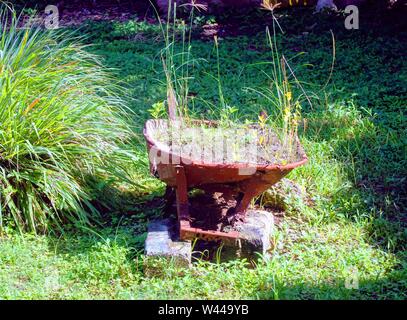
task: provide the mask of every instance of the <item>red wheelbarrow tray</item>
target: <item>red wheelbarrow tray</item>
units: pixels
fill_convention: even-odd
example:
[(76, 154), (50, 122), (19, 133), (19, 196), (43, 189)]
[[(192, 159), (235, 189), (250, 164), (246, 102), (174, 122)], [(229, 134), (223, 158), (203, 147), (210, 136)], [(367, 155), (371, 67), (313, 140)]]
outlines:
[[(306, 163), (308, 159), (297, 138), (297, 161), (284, 165), (244, 163), (209, 163), (171, 153), (170, 148), (154, 138), (153, 132), (159, 127), (166, 124), (171, 120), (157, 119), (151, 119), (146, 122), (143, 133), (146, 140), (148, 153), (154, 148), (157, 156), (169, 160), (167, 164), (159, 162), (149, 156), (151, 173), (176, 191), (177, 210), (179, 225), (180, 240), (192, 240), (199, 238), (207, 241), (228, 240), (234, 241), (240, 237), (238, 231), (223, 232), (216, 230), (207, 230), (191, 227), (188, 200), (188, 191), (194, 188), (202, 189), (206, 192), (220, 192), (233, 197), (238, 201), (234, 210), (234, 215), (243, 219), (252, 199), (261, 194), (284, 177), (293, 169)], [(198, 120), (194, 123), (204, 123), (216, 126), (216, 122)], [(173, 158), (178, 159), (177, 163), (171, 163)], [(249, 172), (250, 174), (241, 173)]]

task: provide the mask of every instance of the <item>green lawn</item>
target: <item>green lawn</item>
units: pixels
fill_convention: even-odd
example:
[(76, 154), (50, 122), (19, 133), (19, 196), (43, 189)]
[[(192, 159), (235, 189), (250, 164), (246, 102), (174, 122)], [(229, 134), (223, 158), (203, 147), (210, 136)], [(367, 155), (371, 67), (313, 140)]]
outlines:
[[(172, 298), (177, 299), (235, 298), (266, 299), (407, 299), (407, 217), (407, 115), (406, 111), (407, 63), (403, 57), (407, 49), (406, 32), (391, 25), (376, 26), (373, 17), (366, 17), (360, 31), (348, 31), (343, 26), (343, 20), (313, 16), (309, 10), (298, 10), (280, 21), (287, 34), (279, 39), (286, 55), (292, 57), (301, 52), (291, 63), (311, 94), (313, 107), (302, 105), (307, 125), (302, 128), (300, 138), (309, 157), (309, 163), (288, 176), (306, 189), (312, 204), (293, 202), (275, 236), (273, 259), (250, 269), (241, 261), (218, 263), (198, 262), (189, 270), (163, 265), (162, 275), (146, 278), (143, 272), (143, 248), (148, 220), (161, 216), (163, 184), (149, 176), (147, 159), (143, 138), (138, 142), (139, 160), (131, 170), (131, 178), (136, 184), (106, 190), (103, 186), (95, 201), (105, 214), (101, 225), (82, 231), (69, 226), (65, 235), (19, 235), (11, 230), (0, 237), (0, 298), (57, 299), (71, 298), (142, 299)], [(157, 80), (164, 79), (160, 71), (158, 54), (163, 45), (157, 26), (141, 22), (122, 23), (91, 23), (82, 27), (82, 32), (89, 35), (88, 41), (95, 45), (88, 49), (104, 57), (106, 66), (112, 67), (128, 89), (128, 102), (134, 113), (134, 128), (140, 133), (152, 104), (165, 99), (165, 86)], [(270, 59), (264, 31), (252, 36), (226, 37), (220, 41), (221, 76), (227, 103), (239, 108), (239, 119), (255, 119), (260, 111), (268, 106), (265, 99), (244, 88), (267, 86), (267, 79), (262, 71), (268, 66), (257, 64)], [(195, 67), (191, 90), (198, 93), (193, 112), (207, 118), (217, 118), (217, 85), (211, 76), (217, 71), (213, 41), (196, 38), (193, 42), (193, 51), (197, 57), (207, 59)], [(335, 35), (336, 49), (336, 62), (330, 83), (325, 87), (332, 61), (332, 39), (330, 27)], [(347, 289), (344, 283), (356, 273), (359, 281), (359, 289)], [(211, 102), (212, 106), (205, 105), (204, 100)], [(312, 30), (305, 28), (316, 23)]]

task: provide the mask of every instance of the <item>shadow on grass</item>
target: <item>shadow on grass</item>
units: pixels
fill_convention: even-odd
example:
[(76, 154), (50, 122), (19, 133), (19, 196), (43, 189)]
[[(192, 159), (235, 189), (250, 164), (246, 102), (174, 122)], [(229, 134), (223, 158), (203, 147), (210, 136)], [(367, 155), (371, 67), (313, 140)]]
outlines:
[(63, 233), (58, 235), (52, 233), (48, 238), (50, 247), (55, 253), (72, 256), (88, 254), (95, 250), (98, 246), (111, 245), (120, 247), (127, 252), (127, 260), (131, 263), (143, 250), (147, 230), (148, 222), (162, 216), (164, 201), (159, 195), (160, 189), (152, 193), (140, 193), (139, 189), (134, 191), (113, 186), (104, 185), (100, 188), (92, 202), (99, 215), (93, 215), (89, 225), (77, 224), (66, 224)]

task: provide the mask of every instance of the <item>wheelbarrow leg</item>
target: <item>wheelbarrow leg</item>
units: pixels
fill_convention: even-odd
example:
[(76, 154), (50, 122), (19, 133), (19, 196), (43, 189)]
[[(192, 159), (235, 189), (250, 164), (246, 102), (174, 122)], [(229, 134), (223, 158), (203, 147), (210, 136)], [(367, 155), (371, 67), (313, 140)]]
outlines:
[(239, 237), (239, 233), (236, 231), (231, 231), (227, 233), (213, 230), (205, 230), (197, 228), (191, 226), (189, 210), (188, 203), (188, 190), (186, 177), (185, 170), (183, 166), (176, 166), (176, 186), (177, 208), (178, 218), (179, 224), (180, 240), (193, 240), (197, 238), (202, 239), (206, 241), (217, 241), (221, 240), (223, 241), (235, 243)]
[[(186, 179), (185, 170), (183, 166), (176, 166), (176, 190), (177, 206), (177, 210), (179, 225), (180, 233), (183, 226), (188, 227), (190, 226), (189, 218), (188, 197), (187, 181)], [(181, 236), (182, 239), (182, 233)]]
[(234, 210), (233, 215), (230, 222), (235, 222), (239, 220), (240, 220), (244, 221), (246, 212), (249, 206), (251, 201), (255, 195), (251, 192), (246, 192), (245, 194), (244, 192), (242, 198), (238, 202)]
[(237, 204), (235, 210), (236, 219), (242, 219), (244, 222), (245, 214), (253, 198), (263, 193), (269, 186), (268, 184), (250, 183), (250, 180), (247, 184), (242, 186), (242, 192), (243, 194), (240, 200)]
[(176, 196), (174, 188), (167, 186), (166, 189), (164, 196), (163, 196), (165, 201), (164, 212), (164, 217), (168, 218), (169, 217), (170, 217), (173, 212), (172, 213), (172, 209), (176, 199)]

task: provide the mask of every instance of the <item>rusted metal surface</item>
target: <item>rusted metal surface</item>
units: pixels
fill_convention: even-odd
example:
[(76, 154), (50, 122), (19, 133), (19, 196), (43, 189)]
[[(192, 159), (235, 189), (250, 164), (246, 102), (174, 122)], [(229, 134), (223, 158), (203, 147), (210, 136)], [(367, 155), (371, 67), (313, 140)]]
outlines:
[(179, 227), (180, 231), (180, 239), (185, 240), (194, 240), (197, 238), (207, 241), (219, 241), (228, 242), (234, 244), (239, 237), (239, 232), (235, 231), (226, 232), (222, 232), (215, 230), (204, 230), (201, 228), (197, 228), (191, 227), (189, 221), (180, 219), (180, 225)]
[[(299, 154), (299, 161), (283, 165), (250, 164), (238, 163), (206, 163), (188, 158), (180, 158), (178, 164), (173, 164), (171, 160), (177, 156), (159, 146), (153, 138), (153, 132), (157, 125), (166, 120), (148, 120), (143, 131), (146, 140), (149, 153), (152, 148), (158, 149), (157, 156), (162, 157), (166, 152), (170, 163), (162, 163), (150, 155), (150, 169), (153, 175), (163, 181), (170, 187), (175, 188), (178, 219), (179, 220), (180, 238), (184, 240), (191, 240), (195, 238), (200, 238), (206, 240), (234, 241), (239, 238), (239, 233), (234, 231), (225, 233), (215, 230), (207, 230), (191, 227), (188, 200), (188, 191), (194, 188), (198, 188), (207, 192), (222, 192), (237, 199), (237, 204), (234, 210), (234, 220), (244, 219), (244, 215), (252, 199), (262, 193), (277, 182), (295, 168), (306, 163), (308, 159), (298, 142)], [(242, 175), (242, 169), (251, 169), (252, 174)]]

